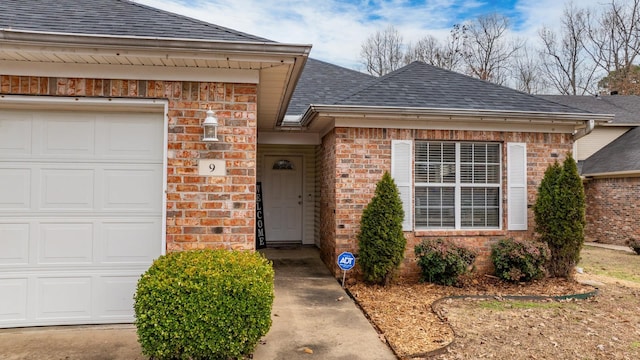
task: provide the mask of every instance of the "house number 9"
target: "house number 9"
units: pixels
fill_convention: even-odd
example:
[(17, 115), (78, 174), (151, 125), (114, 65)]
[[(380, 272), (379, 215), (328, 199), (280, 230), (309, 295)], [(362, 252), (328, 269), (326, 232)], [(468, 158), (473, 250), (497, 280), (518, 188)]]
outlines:
[(210, 163), (209, 166), (210, 172), (214, 172), (216, 167), (214, 163)]

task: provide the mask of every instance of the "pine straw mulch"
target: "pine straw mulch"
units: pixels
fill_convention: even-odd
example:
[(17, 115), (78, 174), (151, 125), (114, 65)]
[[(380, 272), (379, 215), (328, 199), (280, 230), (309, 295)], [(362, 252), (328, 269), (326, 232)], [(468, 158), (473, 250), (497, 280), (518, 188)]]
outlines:
[(369, 318), (379, 332), (382, 340), (387, 342), (400, 358), (412, 358), (437, 354), (454, 340), (455, 334), (450, 325), (432, 309), (432, 305), (440, 299), (452, 296), (470, 296), (487, 295), (499, 299), (505, 296), (558, 296), (594, 292), (593, 287), (562, 279), (545, 279), (525, 284), (510, 284), (490, 276), (465, 280), (461, 287), (450, 287), (408, 280), (384, 287), (367, 285), (362, 283), (351, 284), (347, 289)]

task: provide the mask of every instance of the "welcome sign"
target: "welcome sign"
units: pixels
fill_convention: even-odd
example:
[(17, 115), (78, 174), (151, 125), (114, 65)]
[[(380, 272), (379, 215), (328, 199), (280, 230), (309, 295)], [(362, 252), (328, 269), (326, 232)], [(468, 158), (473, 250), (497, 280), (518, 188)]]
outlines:
[(257, 182), (256, 185), (256, 249), (266, 248), (266, 240), (264, 218), (264, 214), (262, 196), (262, 186), (261, 182)]

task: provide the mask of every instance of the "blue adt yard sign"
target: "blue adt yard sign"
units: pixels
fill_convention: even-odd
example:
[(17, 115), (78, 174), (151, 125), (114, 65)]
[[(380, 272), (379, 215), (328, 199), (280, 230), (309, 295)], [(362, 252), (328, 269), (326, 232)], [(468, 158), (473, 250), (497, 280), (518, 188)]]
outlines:
[(342, 270), (346, 271), (352, 269), (355, 265), (355, 258), (353, 254), (349, 252), (342, 252), (338, 257), (338, 265)]

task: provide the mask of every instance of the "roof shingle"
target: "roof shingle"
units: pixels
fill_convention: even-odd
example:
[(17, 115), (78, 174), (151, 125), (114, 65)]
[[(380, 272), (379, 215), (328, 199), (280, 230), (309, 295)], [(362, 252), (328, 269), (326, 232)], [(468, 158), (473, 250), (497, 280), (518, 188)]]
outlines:
[(479, 110), (515, 111), (575, 113), (589, 113), (585, 111), (556, 103), (525, 93), (516, 90), (416, 61), (404, 67), (386, 75), (362, 87), (336, 104), (343, 105), (362, 105), (388, 107), (425, 108)]
[(125, 0), (1, 0), (0, 5), (0, 29), (92, 35), (175, 38), (239, 42), (265, 42), (274, 43), (273, 41), (158, 9), (129, 1)]
[(611, 123), (617, 125), (640, 125), (640, 96), (631, 95), (629, 96), (618, 95), (612, 96), (582, 96), (560, 95), (541, 95), (540, 97), (554, 102), (600, 114), (613, 114), (615, 116)]
[(310, 104), (332, 104), (339, 100), (354, 89), (359, 87), (376, 79), (374, 76), (349, 69), (311, 58), (309, 58), (302, 73), (292, 97), (291, 101), (287, 110), (287, 115), (299, 115), (305, 112)]
[(589, 176), (589, 175), (616, 172), (640, 171), (640, 152), (638, 146), (640, 143), (640, 127), (635, 127), (613, 141), (585, 160), (582, 167), (582, 175)]

